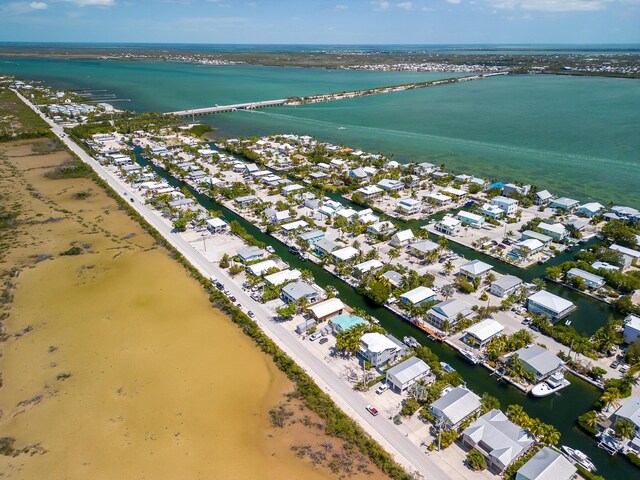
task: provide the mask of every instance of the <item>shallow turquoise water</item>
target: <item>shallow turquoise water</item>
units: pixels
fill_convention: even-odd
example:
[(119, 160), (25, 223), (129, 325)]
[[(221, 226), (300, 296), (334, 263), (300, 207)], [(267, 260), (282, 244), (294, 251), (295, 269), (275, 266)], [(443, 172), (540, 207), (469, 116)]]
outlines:
[[(314, 135), (324, 140), (386, 153), (401, 161), (429, 161), (492, 179), (529, 181), (558, 195), (572, 196), (583, 201), (594, 200), (640, 206), (640, 80), (560, 76), (504, 76), (477, 81), (299, 107), (281, 107), (251, 112), (243, 111), (199, 118), (217, 127), (220, 135), (251, 135), (294, 131)], [(60, 88), (86, 88), (103, 89), (131, 102), (116, 102), (117, 106), (138, 111), (168, 111), (213, 105), (355, 89), (447, 77), (451, 74), (340, 71), (336, 70), (270, 67), (240, 65), (212, 67), (169, 62), (80, 61), (39, 59), (0, 59), (0, 73), (10, 73), (49, 82)]]

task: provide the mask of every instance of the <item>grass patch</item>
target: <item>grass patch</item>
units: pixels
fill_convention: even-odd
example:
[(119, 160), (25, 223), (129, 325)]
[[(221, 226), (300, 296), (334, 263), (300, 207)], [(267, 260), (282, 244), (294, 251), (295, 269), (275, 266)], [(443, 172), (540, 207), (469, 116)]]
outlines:
[(82, 191), (81, 192), (77, 192), (73, 194), (72, 193), (72, 198), (76, 200), (82, 200), (86, 199), (92, 195), (88, 192)]
[(16, 94), (7, 88), (0, 88), (0, 141), (7, 141), (19, 139), (34, 138), (48, 135), (49, 127), (34, 111), (18, 98)]
[(82, 249), (80, 247), (74, 246), (65, 251), (60, 253), (61, 256), (76, 256), (81, 254), (82, 253)]
[(75, 158), (45, 173), (45, 177), (51, 179), (61, 179), (84, 178), (91, 178), (93, 171), (90, 167), (80, 160)]

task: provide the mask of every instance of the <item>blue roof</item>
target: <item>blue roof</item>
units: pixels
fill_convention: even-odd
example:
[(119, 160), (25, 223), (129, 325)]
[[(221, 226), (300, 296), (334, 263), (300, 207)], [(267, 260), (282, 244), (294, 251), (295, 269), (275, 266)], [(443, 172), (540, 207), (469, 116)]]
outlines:
[(335, 326), (340, 330), (344, 331), (354, 327), (367, 324), (366, 320), (358, 316), (346, 314), (341, 314), (331, 319), (331, 323)]

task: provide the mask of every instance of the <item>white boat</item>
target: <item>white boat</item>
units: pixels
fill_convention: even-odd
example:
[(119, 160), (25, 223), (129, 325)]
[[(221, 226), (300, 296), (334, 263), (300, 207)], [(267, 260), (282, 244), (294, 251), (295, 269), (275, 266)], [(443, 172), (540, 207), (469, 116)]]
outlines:
[(341, 126), (337, 128), (340, 130), (345, 130), (346, 128)]
[(556, 372), (545, 381), (535, 385), (531, 392), (532, 396), (540, 398), (548, 396), (564, 388), (571, 384), (564, 376), (563, 372)]
[(474, 365), (478, 363), (478, 359), (473, 352), (470, 351), (465, 349), (461, 349), (463, 350), (460, 350), (460, 354), (467, 360)]
[(578, 464), (590, 472), (597, 470), (595, 466), (589, 458), (582, 452), (576, 449), (566, 446), (561, 446), (562, 449), (568, 459), (574, 463)]

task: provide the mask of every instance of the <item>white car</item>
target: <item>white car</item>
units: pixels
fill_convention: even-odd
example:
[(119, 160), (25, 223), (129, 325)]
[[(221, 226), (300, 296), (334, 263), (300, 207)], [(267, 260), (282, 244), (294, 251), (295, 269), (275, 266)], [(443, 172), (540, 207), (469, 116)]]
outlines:
[(386, 384), (382, 384), (376, 388), (375, 393), (378, 394), (378, 395), (383, 393), (389, 389), (389, 388), (388, 384), (384, 383)]
[(309, 340), (311, 341), (315, 341), (316, 340), (322, 336), (321, 332), (315, 332), (309, 336)]

